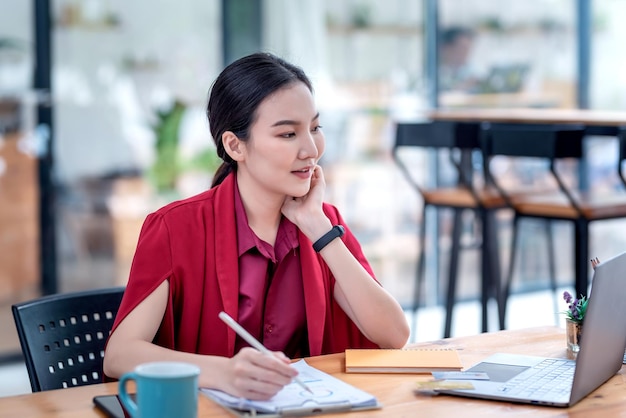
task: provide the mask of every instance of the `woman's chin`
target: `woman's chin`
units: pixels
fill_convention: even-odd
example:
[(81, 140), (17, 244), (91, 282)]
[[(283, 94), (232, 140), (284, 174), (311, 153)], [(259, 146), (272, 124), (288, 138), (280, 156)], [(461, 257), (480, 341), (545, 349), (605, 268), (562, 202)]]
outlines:
[(300, 198), (305, 196), (309, 193), (310, 189), (310, 187), (305, 187), (307, 188), (294, 188), (291, 193), (287, 194), (295, 198)]
[(306, 196), (307, 193), (294, 193), (289, 195), (291, 196), (295, 199), (296, 198), (301, 198), (305, 196)]

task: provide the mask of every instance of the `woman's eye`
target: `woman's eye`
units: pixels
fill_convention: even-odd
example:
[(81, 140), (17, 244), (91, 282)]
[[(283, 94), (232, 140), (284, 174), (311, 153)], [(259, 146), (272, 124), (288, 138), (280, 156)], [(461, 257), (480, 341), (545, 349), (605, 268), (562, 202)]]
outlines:
[(317, 132), (321, 131), (322, 127), (323, 126), (319, 125), (315, 127), (312, 130), (312, 132)]
[(284, 133), (280, 135), (281, 137), (286, 138), (292, 138), (296, 136), (295, 132), (287, 132), (289, 133)]

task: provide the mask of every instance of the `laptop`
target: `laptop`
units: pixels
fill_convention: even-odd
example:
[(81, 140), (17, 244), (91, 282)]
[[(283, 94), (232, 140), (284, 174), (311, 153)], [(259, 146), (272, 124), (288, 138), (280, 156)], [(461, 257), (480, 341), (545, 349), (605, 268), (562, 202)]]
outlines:
[(511, 64), (505, 65), (493, 66), (490, 70), (488, 75), (482, 80), (478, 84), (473, 92), (478, 94), (483, 93), (515, 93), (520, 91), (523, 87), (529, 71), (529, 66), (526, 64)]
[[(499, 353), (489, 357), (468, 370), (468, 372), (486, 372), (489, 380), (471, 380), (474, 389), (440, 389), (436, 392), (458, 396), (561, 407), (572, 406), (596, 389), (619, 371), (622, 366), (626, 344), (626, 327), (623, 319), (626, 315), (626, 278), (623, 274), (626, 270), (626, 252), (598, 265), (595, 270), (584, 325), (583, 334), (577, 360), (516, 355)], [(548, 377), (541, 379), (537, 376), (546, 367), (555, 368)]]

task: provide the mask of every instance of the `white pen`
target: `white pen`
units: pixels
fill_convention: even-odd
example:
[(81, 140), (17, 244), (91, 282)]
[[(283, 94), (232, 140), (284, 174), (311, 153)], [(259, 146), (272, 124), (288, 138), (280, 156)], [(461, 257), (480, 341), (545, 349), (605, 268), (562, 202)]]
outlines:
[[(249, 344), (256, 349), (265, 355), (272, 357), (274, 357), (274, 354), (264, 346), (247, 331), (230, 316), (226, 312), (222, 311), (218, 315), (220, 319), (224, 322), (230, 327), (242, 338)], [(313, 394), (313, 391), (297, 377), (293, 379), (304, 389)]]

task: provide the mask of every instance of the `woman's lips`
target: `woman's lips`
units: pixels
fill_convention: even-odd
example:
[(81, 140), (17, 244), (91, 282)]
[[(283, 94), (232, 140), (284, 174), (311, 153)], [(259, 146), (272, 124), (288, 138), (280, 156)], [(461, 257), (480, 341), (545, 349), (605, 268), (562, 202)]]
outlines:
[(307, 179), (311, 177), (312, 170), (308, 169), (305, 169), (301, 170), (295, 170), (291, 173), (303, 179)]

